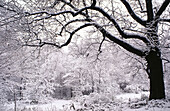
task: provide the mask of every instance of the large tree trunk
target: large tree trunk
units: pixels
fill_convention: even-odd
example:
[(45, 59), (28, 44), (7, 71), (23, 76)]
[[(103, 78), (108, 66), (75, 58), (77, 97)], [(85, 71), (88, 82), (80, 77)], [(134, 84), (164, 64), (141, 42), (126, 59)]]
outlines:
[(158, 48), (153, 48), (155, 49), (152, 49), (146, 57), (146, 58), (148, 65), (148, 73), (150, 81), (150, 95), (149, 99), (151, 100), (152, 99), (164, 99), (165, 97), (164, 79), (163, 74), (163, 70), (162, 63), (161, 54)]

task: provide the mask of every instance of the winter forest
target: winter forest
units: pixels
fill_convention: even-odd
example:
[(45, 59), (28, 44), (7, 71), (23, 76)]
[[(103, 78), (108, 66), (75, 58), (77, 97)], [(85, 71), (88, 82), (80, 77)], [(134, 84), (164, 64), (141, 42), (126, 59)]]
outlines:
[(0, 111), (169, 111), (170, 109), (170, 15), (170, 0), (0, 0)]

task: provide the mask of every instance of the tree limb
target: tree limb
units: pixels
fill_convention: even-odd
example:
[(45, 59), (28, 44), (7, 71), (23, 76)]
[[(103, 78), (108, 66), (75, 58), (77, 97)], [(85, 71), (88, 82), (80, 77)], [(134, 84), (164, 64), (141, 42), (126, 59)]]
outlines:
[(170, 2), (170, 0), (165, 0), (160, 8), (157, 12), (156, 14), (156, 18), (159, 18), (164, 11), (166, 9)]
[(123, 41), (115, 37), (104, 29), (104, 28), (97, 24), (94, 24), (95, 27), (103, 34), (109, 39), (114, 42), (128, 51), (141, 57), (145, 56), (145, 53), (142, 51), (138, 49)]
[(141, 12), (144, 12), (142, 5), (140, 1), (141, 0), (138, 0), (139, 5), (141, 9)]
[(153, 13), (152, 0), (145, 0), (146, 2), (147, 16), (147, 21), (150, 22), (152, 21), (154, 17)]
[(103, 34), (103, 38), (99, 46), (99, 50), (98, 48), (99, 53), (103, 52), (101, 50), (101, 48), (106, 36)]
[(138, 49), (123, 41), (115, 37), (104, 29), (103, 27), (95, 23), (87, 23), (79, 27), (72, 32), (71, 31), (70, 36), (66, 42), (61, 45), (58, 45), (54, 43), (44, 42), (42, 42), (39, 44), (34, 45), (33, 43), (33, 45), (29, 44), (31, 45), (27, 44), (23, 46), (39, 47), (41, 47), (45, 45), (50, 45), (55, 46), (59, 48), (66, 46), (71, 43), (72, 38), (75, 33), (84, 28), (89, 26), (93, 26), (97, 28), (103, 35), (109, 39), (114, 42), (128, 51), (142, 57), (145, 56), (145, 53), (142, 51)]
[(0, 7), (4, 8), (4, 9), (9, 11), (14, 12), (16, 13), (17, 11), (13, 9), (7, 8), (9, 7), (5, 7), (5, 6), (0, 4)]
[(74, 16), (74, 12), (72, 11), (63, 11), (56, 13), (49, 13), (45, 11), (40, 11), (42, 12), (35, 12), (33, 13), (25, 12), (25, 16), (29, 16), (41, 14), (46, 14), (50, 16), (57, 16), (58, 15), (70, 13), (71, 14)]
[(39, 44), (24, 44), (23, 46), (38, 47), (43, 47), (45, 45), (49, 45), (54, 46), (58, 48), (60, 48), (62, 47), (54, 43), (46, 42), (42, 42)]
[(72, 20), (68, 22), (64, 25), (63, 26), (61, 29), (61, 30), (59, 34), (60, 35), (62, 35), (63, 30), (70, 24), (76, 22), (86, 22), (91, 20), (89, 19), (74, 19), (76, 20)]
[(96, 0), (92, 0), (92, 2), (91, 7), (95, 7), (96, 5)]
[(125, 32), (123, 37), (126, 38), (124, 39), (131, 38), (137, 39), (141, 40), (148, 45), (150, 45), (151, 44), (149, 40), (145, 37), (139, 35), (133, 34), (127, 34)]
[(170, 22), (170, 19), (159, 19), (159, 21), (166, 22)]
[[(81, 9), (76, 12), (70, 11), (63, 11), (55, 14), (54, 12), (54, 14), (50, 14), (50, 13), (43, 11), (45, 12), (37, 12), (33, 13), (29, 14), (31, 13), (26, 13), (26, 15), (31, 15), (42, 14), (46, 14), (50, 16), (48, 18), (52, 16), (57, 16), (57, 15), (69, 13), (73, 15), (71, 16), (76, 16), (80, 14), (82, 14), (83, 11), (89, 9), (95, 10), (101, 13), (112, 22), (118, 31), (120, 35), (124, 38), (128, 39), (129, 38), (133, 38), (141, 40), (148, 45), (150, 44), (149, 40), (146, 40), (148, 39), (144, 37), (136, 34), (128, 34), (123, 32), (125, 31), (123, 31), (115, 20), (114, 18), (113, 18), (107, 13), (102, 9), (99, 7), (93, 7), (89, 6), (91, 7), (86, 7)], [(68, 24), (72, 23), (70, 22), (66, 23)], [(60, 33), (61, 35), (61, 32)]]
[(145, 56), (145, 53), (142, 51), (138, 49), (123, 41), (115, 37), (104, 29), (103, 27), (95, 23), (88, 23), (86, 24), (85, 24), (81, 26), (75, 30), (71, 33), (69, 38), (66, 43), (65, 42), (62, 46), (61, 44), (61, 47), (66, 46), (70, 43), (73, 36), (76, 32), (84, 28), (89, 26), (93, 26), (97, 28), (101, 33), (112, 41), (119, 45), (128, 51), (142, 57)]
[(113, 17), (112, 17), (106, 12), (101, 8), (99, 7), (86, 7), (81, 9), (72, 15), (76, 16), (83, 11), (87, 9), (95, 10), (101, 13), (102, 15), (103, 13), (103, 16), (107, 18), (113, 23), (115, 27), (118, 31), (119, 33), (122, 37), (127, 39), (128, 38), (133, 38), (141, 40), (148, 45), (150, 44), (149, 40), (146, 38), (136, 34), (137, 35), (133, 34), (129, 34), (125, 33), (124, 32), (120, 27)]
[(125, 6), (132, 18), (139, 23), (144, 26), (146, 25), (146, 21), (143, 20), (136, 15), (129, 4), (126, 0), (121, 0), (121, 1)]
[[(145, 53), (142, 51), (138, 49), (137, 49), (129, 44), (115, 37), (104, 29), (104, 28), (99, 25), (95, 23), (91, 22), (92, 23), (88, 23), (83, 25), (76, 29), (72, 32), (71, 31), (70, 36), (66, 42), (61, 45), (56, 45), (58, 44), (52, 43), (42, 42), (41, 44), (37, 45), (28, 45), (31, 46), (37, 46), (41, 47), (47, 44), (48, 45), (52, 45), (57, 47), (60, 48), (64, 46), (67, 46), (71, 41), (74, 34), (80, 30), (86, 27), (90, 26), (94, 26), (103, 34), (112, 41), (116, 43), (128, 51), (133, 53), (139, 56), (145, 56)], [(118, 31), (120, 35), (124, 38), (133, 38), (141, 40), (145, 43), (148, 44), (149, 42), (146, 38), (139, 35), (129, 34), (123, 32), (125, 31), (123, 31), (115, 20), (115, 19), (111, 17), (108, 13), (103, 10), (102, 8), (93, 6), (94, 7), (88, 6), (90, 7), (86, 7), (79, 10), (75, 12), (71, 11), (65, 11), (54, 14), (50, 14), (46, 12), (42, 12), (29, 14), (27, 15), (33, 15), (37, 14), (44, 13), (51, 16), (56, 16), (62, 14), (68, 13), (72, 14), (73, 17), (78, 15), (81, 14), (82, 16), (83, 11), (87, 10), (88, 9), (95, 10), (99, 12), (105, 16), (103, 17), (105, 17), (112, 22)], [(134, 17), (134, 14), (131, 15)], [(71, 22), (67, 24), (73, 23)], [(63, 1), (65, 0), (61, 0)]]
[(92, 26), (94, 24), (89, 23), (87, 24), (85, 24), (79, 27), (72, 32), (71, 31), (70, 36), (66, 43), (63, 44), (59, 47), (67, 46), (71, 41), (74, 34), (80, 30), (88, 26)]
[[(71, 2), (68, 2), (64, 0), (58, 0), (66, 4), (71, 7), (74, 11), (78, 11), (79, 9), (72, 5)], [(81, 12), (80, 14), (86, 17), (87, 18), (89, 18), (89, 16), (85, 13)]]
[[(149, 40), (146, 40), (148, 39), (139, 35), (131, 34), (124, 33), (123, 31), (115, 20), (114, 18), (113, 18), (102, 9), (99, 7), (95, 7), (95, 5), (93, 5), (93, 8), (92, 6), (83, 8), (79, 10), (74, 7), (74, 6), (69, 3), (68, 3), (64, 0), (60, 0), (63, 2), (67, 4), (77, 11), (78, 12), (73, 13), (75, 12), (71, 12), (71, 13), (73, 16), (77, 16), (78, 14), (82, 14), (83, 11), (89, 9), (95, 10), (100, 12), (101, 13), (112, 22), (122, 37), (127, 39), (128, 38), (133, 38), (141, 40), (148, 45), (150, 44)], [(144, 25), (146, 24), (146, 22), (142, 20), (135, 14), (126, 0), (121, 0), (127, 8), (129, 12), (134, 19), (140, 23)], [(96, 0), (93, 0), (93, 3), (92, 4), (96, 4)]]

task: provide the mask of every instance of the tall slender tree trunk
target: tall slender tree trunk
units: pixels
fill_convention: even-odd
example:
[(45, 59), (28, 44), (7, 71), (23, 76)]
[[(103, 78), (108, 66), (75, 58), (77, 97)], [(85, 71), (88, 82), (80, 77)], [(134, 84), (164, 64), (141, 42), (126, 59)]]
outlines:
[(148, 65), (148, 73), (150, 81), (150, 95), (149, 99), (151, 100), (152, 99), (164, 99), (165, 97), (164, 79), (163, 74), (163, 70), (162, 63), (161, 54), (158, 48), (154, 48), (156, 49), (152, 49), (148, 54), (146, 57), (146, 58)]

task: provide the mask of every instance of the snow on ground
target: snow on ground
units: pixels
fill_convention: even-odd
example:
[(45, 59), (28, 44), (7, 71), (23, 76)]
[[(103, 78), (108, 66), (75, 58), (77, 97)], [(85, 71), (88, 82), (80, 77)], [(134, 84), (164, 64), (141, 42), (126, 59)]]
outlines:
[(53, 110), (61, 110), (67, 107), (67, 106), (72, 104), (72, 101), (70, 100), (57, 100), (55, 101), (54, 101), (50, 103), (46, 104), (40, 104), (42, 105), (37, 104), (39, 105), (33, 105), (25, 106), (26, 109), (39, 109), (40, 110), (41, 109), (42, 111), (46, 111), (50, 110), (48, 111)]
[(149, 92), (142, 92), (137, 94), (135, 93), (129, 93), (121, 94), (116, 96), (116, 99), (122, 101), (122, 102), (126, 102), (133, 101), (133, 100), (140, 99), (144, 97), (149, 97)]
[[(71, 100), (56, 100), (54, 101), (53, 101), (47, 104), (38, 104), (34, 105), (22, 104), (18, 104), (17, 107), (17, 111), (70, 111), (74, 109), (73, 106), (74, 103), (74, 107), (79, 108), (80, 104), (79, 106), (78, 103), (74, 102)], [(13, 111), (14, 104), (9, 104), (11, 105), (6, 105), (7, 109), (3, 111)]]
[[(115, 100), (109, 103), (105, 102), (94, 104), (96, 103), (89, 104), (91, 105), (83, 106), (85, 105), (81, 103), (81, 104), (72, 100), (56, 100), (51, 102), (47, 104), (38, 104), (34, 105), (22, 104), (16, 106), (18, 107), (17, 111), (170, 111), (170, 100), (159, 100), (147, 101), (147, 99), (143, 97), (148, 97), (149, 93), (147, 92), (143, 92), (138, 94), (133, 93), (129, 93), (117, 95)], [(9, 104), (11, 105), (8, 105), (5, 111), (13, 111), (13, 108), (14, 104)], [(79, 99), (81, 99), (80, 97)]]
[(154, 100), (148, 101), (148, 99), (147, 99), (149, 96), (149, 92), (142, 92), (137, 94), (131, 93), (121, 94), (116, 96), (116, 98), (117, 100), (122, 102), (121, 111), (170, 111), (170, 101), (168, 100)]
[(129, 107), (124, 107), (123, 106), (122, 111), (126, 110), (124, 111), (170, 111), (170, 101), (162, 100), (153, 100), (148, 102), (144, 101), (140, 101), (135, 103), (131, 103), (130, 102)]

